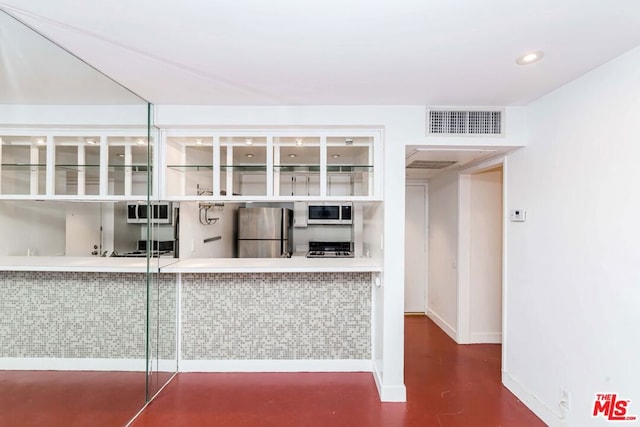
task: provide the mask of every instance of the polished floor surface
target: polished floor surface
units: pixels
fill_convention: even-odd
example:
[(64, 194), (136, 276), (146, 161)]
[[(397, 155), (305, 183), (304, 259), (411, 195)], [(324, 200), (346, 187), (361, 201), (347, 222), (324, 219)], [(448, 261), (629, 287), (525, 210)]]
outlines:
[(500, 345), (457, 345), (425, 316), (412, 316), (406, 318), (405, 362), (405, 381), (407, 388), (408, 403), (380, 403), (371, 373), (266, 373), (252, 374), (230, 373), (180, 373), (145, 410), (131, 427), (252, 426), (368, 426), (393, 427), (397, 426), (472, 427), (496, 426), (533, 427), (545, 425), (507, 390), (500, 384)]
[(145, 380), (149, 381), (149, 391), (152, 395), (165, 383), (169, 380), (172, 374), (167, 372), (154, 372), (148, 379), (143, 372), (67, 371), (0, 371), (0, 427), (117, 427), (126, 425), (139, 411), (144, 406), (146, 389)]
[(123, 426), (136, 414), (145, 401), (145, 376), (144, 372), (27, 371), (0, 371), (0, 426), (25, 427), (78, 427), (95, 426), (100, 427)]
[[(457, 345), (425, 316), (410, 316), (405, 320), (405, 381), (407, 388), (408, 403), (380, 403), (371, 373), (185, 373), (177, 375), (133, 423), (131, 427), (256, 426), (322, 426), (393, 427), (397, 426), (472, 427), (496, 426), (536, 427), (545, 425), (500, 384), (500, 345)], [(142, 407), (145, 393), (144, 373), (114, 372), (21, 371), (0, 371), (0, 426), (33, 427), (122, 427)], [(169, 374), (152, 377), (152, 389), (160, 386)]]

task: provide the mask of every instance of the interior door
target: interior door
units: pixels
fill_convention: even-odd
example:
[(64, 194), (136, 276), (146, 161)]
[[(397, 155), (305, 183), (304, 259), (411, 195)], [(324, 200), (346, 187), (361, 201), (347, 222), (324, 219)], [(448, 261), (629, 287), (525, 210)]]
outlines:
[(426, 184), (424, 185), (407, 185), (405, 201), (405, 312), (426, 313), (427, 280), (427, 205)]
[(65, 252), (65, 256), (85, 256), (98, 255), (103, 249), (101, 230), (102, 220), (100, 203), (68, 203), (66, 211)]

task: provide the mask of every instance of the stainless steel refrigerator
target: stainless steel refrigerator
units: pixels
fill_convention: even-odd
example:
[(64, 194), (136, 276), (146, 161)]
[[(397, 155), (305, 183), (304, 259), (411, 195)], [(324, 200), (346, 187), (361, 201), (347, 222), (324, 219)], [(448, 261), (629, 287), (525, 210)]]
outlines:
[(239, 258), (272, 258), (290, 256), (292, 251), (292, 210), (284, 208), (238, 208), (238, 217), (237, 252)]

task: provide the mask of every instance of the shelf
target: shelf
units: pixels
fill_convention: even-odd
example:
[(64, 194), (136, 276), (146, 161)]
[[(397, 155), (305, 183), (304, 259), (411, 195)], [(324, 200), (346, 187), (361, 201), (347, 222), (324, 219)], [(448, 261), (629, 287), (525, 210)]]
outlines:
[(301, 172), (316, 173), (320, 173), (320, 165), (305, 165), (299, 164), (301, 165), (274, 165), (274, 171), (282, 173), (285, 172)]
[(361, 172), (369, 173), (373, 172), (373, 166), (369, 165), (327, 165), (327, 172), (346, 172), (344, 173)]
[(192, 171), (212, 171), (213, 169), (213, 165), (167, 165), (167, 168), (170, 169), (183, 172)]
[(144, 172), (151, 171), (154, 169), (150, 166), (144, 165), (108, 165), (108, 169), (111, 170), (115, 170), (117, 169), (122, 170), (127, 169), (131, 169), (136, 172)]
[(27, 168), (36, 168), (46, 167), (46, 165), (44, 164), (37, 164), (17, 163), (12, 163), (8, 164), (1, 164), (0, 167), (4, 170), (23, 170)]
[(259, 165), (221, 165), (220, 168), (222, 170), (245, 171), (255, 171), (266, 172), (267, 168), (265, 164), (261, 164)]

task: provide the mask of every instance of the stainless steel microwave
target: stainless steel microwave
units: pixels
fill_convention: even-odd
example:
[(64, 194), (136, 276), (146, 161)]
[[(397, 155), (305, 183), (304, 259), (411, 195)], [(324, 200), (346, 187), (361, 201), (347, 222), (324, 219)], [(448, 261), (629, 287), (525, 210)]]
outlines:
[(316, 204), (310, 203), (308, 206), (308, 213), (307, 224), (324, 224), (347, 225), (352, 224), (352, 203), (341, 203), (337, 204), (333, 203), (324, 203)]
[(127, 204), (127, 223), (147, 223), (148, 218), (150, 217), (150, 222), (158, 224), (171, 224), (171, 215), (172, 207), (170, 202), (155, 202), (148, 205), (144, 202), (131, 202)]

